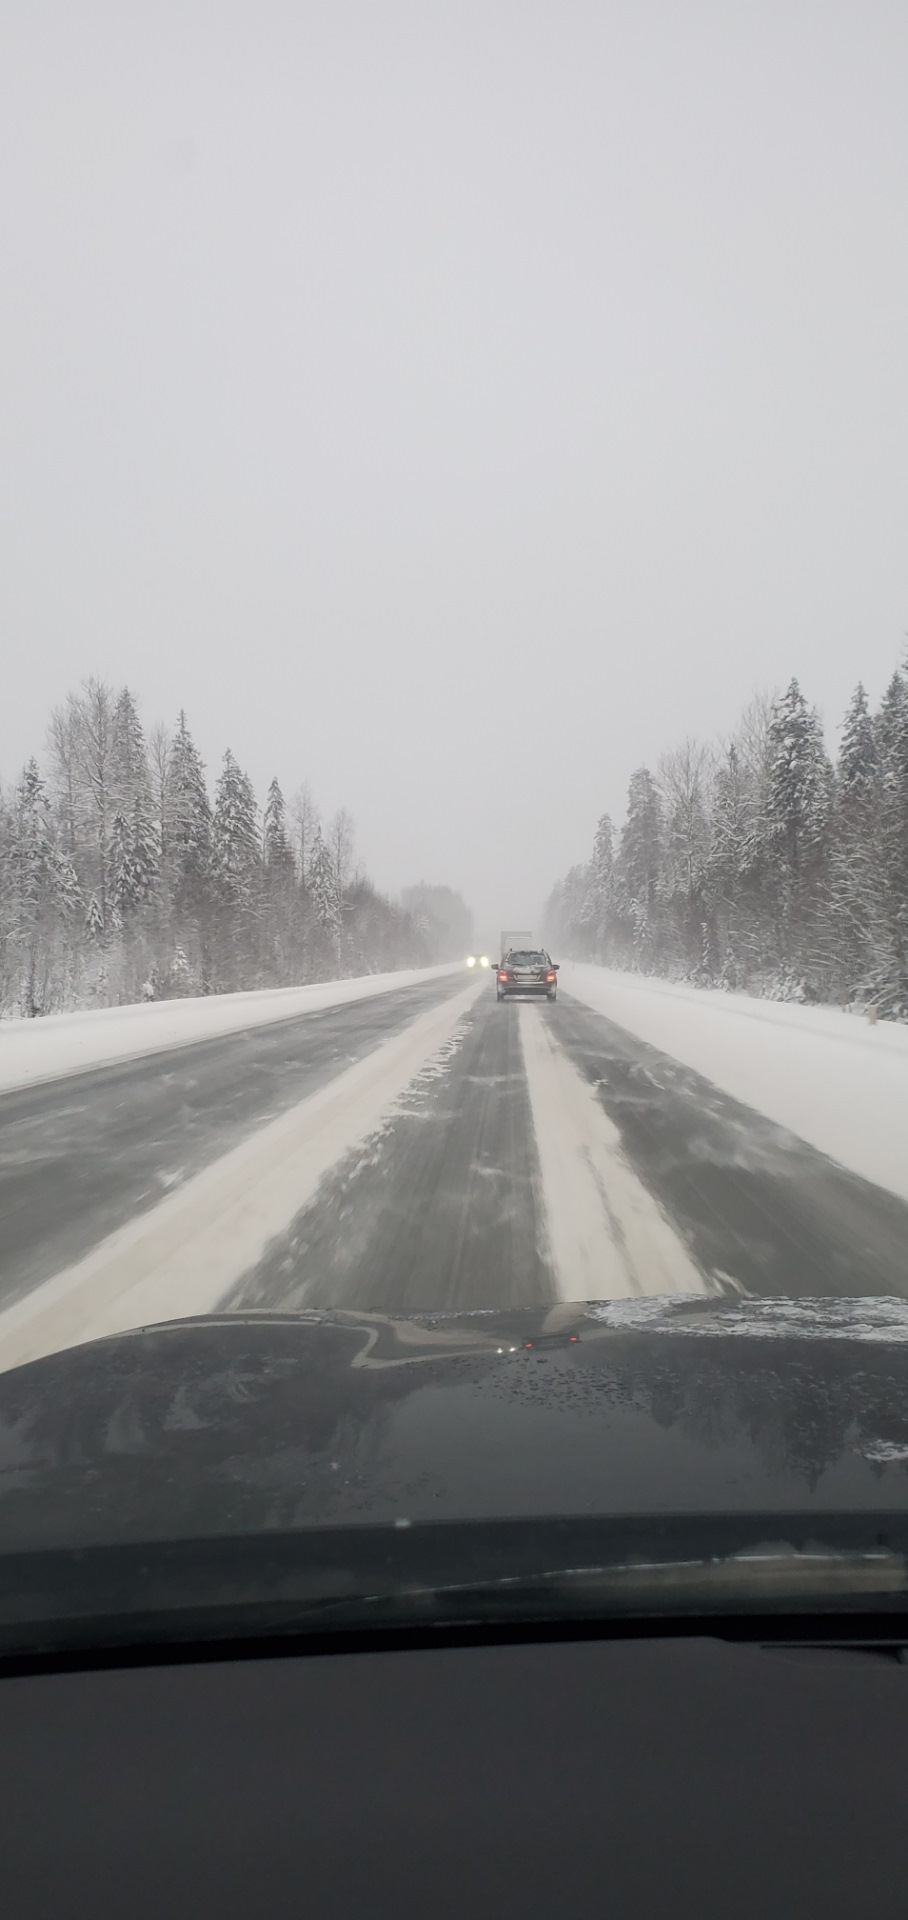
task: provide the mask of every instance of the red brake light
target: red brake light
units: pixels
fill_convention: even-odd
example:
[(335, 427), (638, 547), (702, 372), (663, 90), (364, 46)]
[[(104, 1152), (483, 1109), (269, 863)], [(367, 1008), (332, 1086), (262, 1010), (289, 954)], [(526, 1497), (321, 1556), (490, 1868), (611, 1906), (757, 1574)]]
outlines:
[(499, 981), (507, 981), (509, 977), (508, 973), (505, 971), (499, 971), (497, 977)]
[(546, 982), (552, 982), (555, 980), (556, 976), (554, 972), (548, 972), (546, 975)]

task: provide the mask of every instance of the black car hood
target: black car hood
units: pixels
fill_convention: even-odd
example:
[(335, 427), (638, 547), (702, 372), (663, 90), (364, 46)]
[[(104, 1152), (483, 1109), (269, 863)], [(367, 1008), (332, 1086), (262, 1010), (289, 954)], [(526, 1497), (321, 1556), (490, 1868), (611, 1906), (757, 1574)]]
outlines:
[(8, 1552), (309, 1529), (535, 1518), (541, 1516), (904, 1513), (908, 1504), (908, 1303), (881, 1299), (765, 1302), (661, 1299), (549, 1308), (545, 1312), (438, 1314), (401, 1318), (349, 1312), (229, 1315), (177, 1322), (74, 1348), (0, 1375), (0, 1546)]

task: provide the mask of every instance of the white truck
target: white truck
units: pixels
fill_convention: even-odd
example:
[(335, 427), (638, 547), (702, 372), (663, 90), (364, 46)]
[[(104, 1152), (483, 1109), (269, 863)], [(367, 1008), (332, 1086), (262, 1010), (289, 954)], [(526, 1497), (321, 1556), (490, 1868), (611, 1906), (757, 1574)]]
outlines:
[(523, 930), (502, 930), (500, 938), (499, 957), (503, 958), (510, 949), (533, 949), (533, 935), (531, 931)]

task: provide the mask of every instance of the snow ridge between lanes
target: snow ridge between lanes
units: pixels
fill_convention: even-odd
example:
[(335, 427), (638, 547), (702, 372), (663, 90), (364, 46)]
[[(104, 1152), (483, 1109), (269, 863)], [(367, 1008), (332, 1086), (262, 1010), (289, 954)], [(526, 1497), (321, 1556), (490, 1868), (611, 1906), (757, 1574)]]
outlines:
[(485, 984), (480, 980), (423, 1014), (288, 1112), (263, 1127), (144, 1214), (116, 1231), (90, 1253), (0, 1314), (0, 1369), (7, 1369), (65, 1347), (147, 1324), (210, 1312), (260, 1259), (270, 1241), (287, 1227), (314, 1195), (322, 1178), (344, 1155), (373, 1132), (388, 1109), (451, 1036)]
[(522, 1002), (519, 1008), (520, 1031), (542, 1183), (541, 1199), (548, 1232), (549, 1252), (561, 1298), (568, 1300), (622, 1299), (630, 1295), (703, 1294), (707, 1290), (700, 1272), (655, 1200), (630, 1167), (621, 1149), (620, 1136), (589, 1085), (557, 1042), (551, 1025), (535, 1007)]

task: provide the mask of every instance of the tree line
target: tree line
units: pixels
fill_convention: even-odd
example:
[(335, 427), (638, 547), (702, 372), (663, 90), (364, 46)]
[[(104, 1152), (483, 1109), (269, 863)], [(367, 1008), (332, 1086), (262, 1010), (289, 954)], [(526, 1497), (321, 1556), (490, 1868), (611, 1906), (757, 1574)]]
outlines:
[(251, 781), (228, 749), (210, 794), (204, 766), (182, 711), (173, 731), (159, 724), (146, 737), (133, 693), (92, 677), (52, 712), (44, 765), (31, 757), (12, 790), (0, 793), (0, 1009), (32, 1017), (75, 1005), (103, 1005), (296, 983), (429, 964), (458, 956), (469, 944), (470, 915), (461, 898), (444, 888), (414, 887), (400, 905), (379, 893), (356, 864), (353, 822), (343, 808), (324, 824), (305, 783), (287, 801), (275, 777), (260, 812)]
[(781, 696), (753, 696), (731, 740), (711, 745), (688, 739), (630, 778), (625, 822), (617, 835), (607, 814), (598, 821), (591, 857), (556, 884), (545, 909), (546, 938), (574, 958), (776, 997), (864, 1005), (891, 1019), (908, 1020), (908, 663), (894, 674), (876, 711), (859, 683), (847, 709), (836, 763), (827, 754), (821, 720), (794, 678)]

